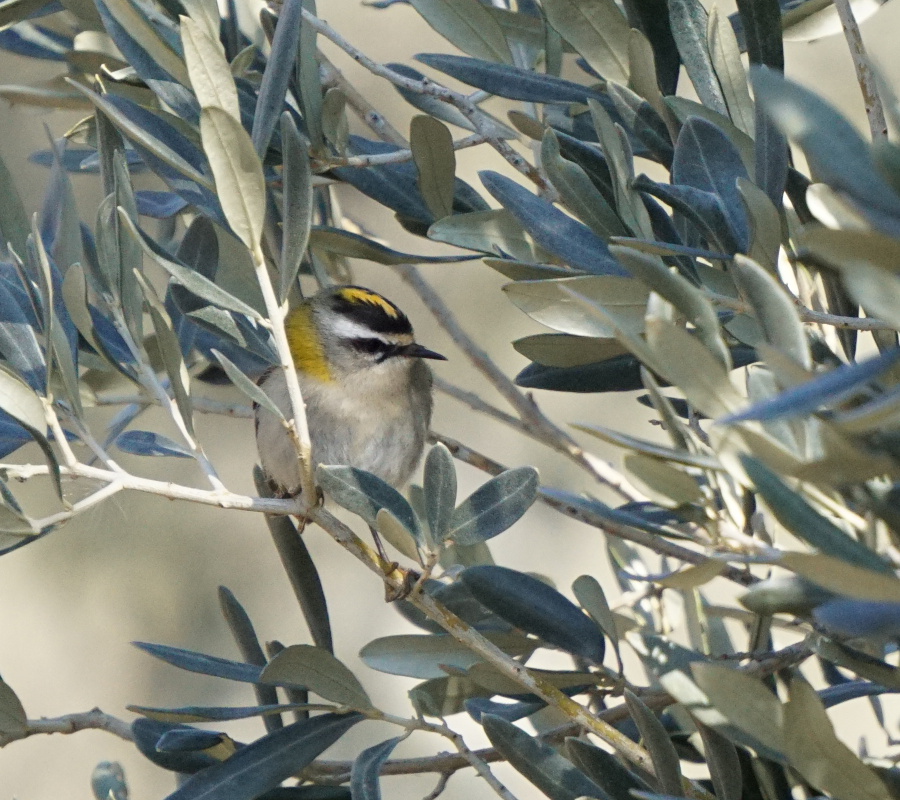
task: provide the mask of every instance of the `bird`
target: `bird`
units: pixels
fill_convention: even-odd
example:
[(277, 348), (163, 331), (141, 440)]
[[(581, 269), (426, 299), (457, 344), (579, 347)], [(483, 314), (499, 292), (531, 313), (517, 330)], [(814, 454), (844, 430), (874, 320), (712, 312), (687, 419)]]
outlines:
[[(394, 303), (375, 291), (356, 285), (329, 286), (300, 302), (286, 317), (285, 328), (306, 410), (313, 465), (347, 465), (372, 473), (397, 489), (409, 480), (423, 453), (433, 408), (432, 389), (433, 375), (425, 360), (447, 360), (442, 355), (416, 342), (410, 320)], [(261, 466), (273, 489), (282, 496), (297, 496), (301, 490), (301, 470), (296, 450), (280, 418), (260, 404), (255, 407), (256, 438)], [(289, 420), (293, 417), (284, 370), (272, 367), (259, 379), (259, 387)]]

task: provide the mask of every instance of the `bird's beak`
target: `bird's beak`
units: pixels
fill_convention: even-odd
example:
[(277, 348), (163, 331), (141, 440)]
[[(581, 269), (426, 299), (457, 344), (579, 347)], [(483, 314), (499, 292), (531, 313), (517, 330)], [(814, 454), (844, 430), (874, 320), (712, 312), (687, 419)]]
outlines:
[(417, 343), (413, 343), (399, 348), (398, 354), (410, 358), (423, 358), (437, 360), (447, 360), (446, 357), (434, 351), (428, 349)]

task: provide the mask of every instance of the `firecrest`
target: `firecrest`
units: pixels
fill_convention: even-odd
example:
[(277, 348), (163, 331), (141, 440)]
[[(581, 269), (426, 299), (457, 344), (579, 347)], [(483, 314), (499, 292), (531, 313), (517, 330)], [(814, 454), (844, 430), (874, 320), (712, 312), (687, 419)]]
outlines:
[[(314, 464), (342, 464), (369, 471), (395, 487), (406, 483), (421, 457), (432, 413), (432, 372), (423, 359), (447, 359), (415, 342), (411, 324), (403, 312), (380, 294), (360, 286), (344, 285), (326, 288), (301, 302), (286, 319), (286, 331), (306, 409)], [(256, 407), (256, 436), (261, 465), (271, 482), (284, 494), (296, 494), (300, 487), (300, 468), (296, 453), (280, 419), (262, 407)], [(279, 368), (265, 373), (258, 384), (289, 419), (292, 415), (285, 377)]]

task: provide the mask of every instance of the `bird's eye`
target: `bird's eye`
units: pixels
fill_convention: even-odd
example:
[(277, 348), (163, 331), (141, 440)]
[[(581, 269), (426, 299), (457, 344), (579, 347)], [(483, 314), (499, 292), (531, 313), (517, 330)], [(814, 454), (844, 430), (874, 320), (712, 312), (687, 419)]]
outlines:
[(352, 340), (353, 347), (360, 352), (372, 354), (387, 353), (393, 349), (391, 344), (377, 338), (357, 338)]

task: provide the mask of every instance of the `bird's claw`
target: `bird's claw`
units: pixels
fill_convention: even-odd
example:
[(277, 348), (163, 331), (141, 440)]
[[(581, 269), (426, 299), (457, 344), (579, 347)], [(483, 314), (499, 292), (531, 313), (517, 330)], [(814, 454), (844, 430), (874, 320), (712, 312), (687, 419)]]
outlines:
[(409, 596), (416, 586), (420, 574), (414, 570), (400, 567), (397, 562), (391, 562), (387, 576), (398, 571), (403, 577), (399, 585), (394, 586), (388, 583), (385, 584), (385, 602), (391, 603), (404, 599)]

